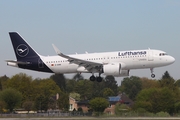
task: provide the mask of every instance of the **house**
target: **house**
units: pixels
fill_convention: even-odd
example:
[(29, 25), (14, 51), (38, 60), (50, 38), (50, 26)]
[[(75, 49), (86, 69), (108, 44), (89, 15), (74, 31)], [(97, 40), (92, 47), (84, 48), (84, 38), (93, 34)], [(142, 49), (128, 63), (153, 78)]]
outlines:
[(69, 111), (73, 111), (74, 109), (77, 110), (78, 109), (77, 102), (74, 98), (70, 97), (69, 98)]
[(77, 104), (78, 108), (82, 108), (82, 111), (85, 113), (87, 113), (89, 109), (89, 100), (86, 100), (82, 101), (78, 101)]
[(118, 102), (119, 104), (121, 99), (120, 96), (110, 96), (112, 97), (108, 97), (109, 105), (108, 109), (107, 107), (104, 112), (110, 114), (111, 115), (115, 114), (115, 106)]
[(122, 93), (121, 94), (117, 95), (121, 97), (121, 101), (119, 101), (123, 104), (127, 104), (126, 105), (131, 108), (134, 104), (134, 103), (126, 94)]
[(105, 109), (105, 111), (103, 112), (110, 114), (111, 115), (115, 114), (115, 105), (118, 103), (125, 104), (129, 107), (132, 107), (134, 103), (128, 96), (125, 96), (127, 95), (123, 93), (121, 94), (117, 95), (119, 96), (114, 96), (108, 97), (109, 105), (109, 107)]
[(84, 113), (88, 112), (89, 108), (89, 100), (82, 101), (78, 101), (71, 97), (69, 97), (69, 111), (71, 111), (76, 110), (77, 112), (78, 108), (82, 108), (82, 109)]
[[(112, 115), (115, 114), (115, 105), (118, 103), (125, 104), (129, 107), (132, 107), (134, 103), (130, 98), (123, 93), (121, 94), (120, 94), (117, 96), (112, 96), (108, 97), (109, 105), (110, 106), (106, 108), (104, 112)], [(70, 104), (69, 109), (69, 111), (78, 110), (78, 108), (82, 108), (82, 109), (84, 113), (88, 112), (89, 108), (89, 100), (82, 101), (78, 101), (71, 97), (69, 97), (69, 106)]]

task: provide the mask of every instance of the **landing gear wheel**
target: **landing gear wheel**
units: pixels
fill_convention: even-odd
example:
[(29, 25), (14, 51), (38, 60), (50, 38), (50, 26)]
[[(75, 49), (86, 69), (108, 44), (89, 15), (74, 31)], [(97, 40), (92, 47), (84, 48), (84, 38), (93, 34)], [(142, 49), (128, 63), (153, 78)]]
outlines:
[(155, 76), (155, 74), (151, 74), (151, 77), (154, 78)]
[(90, 81), (95, 81), (96, 79), (97, 78), (93, 75), (90, 77)]
[(153, 74), (153, 68), (150, 68), (151, 73), (151, 77), (154, 78), (155, 76), (155, 74)]
[(102, 77), (98, 76), (100, 77), (96, 77), (96, 81), (98, 82), (102, 82)]

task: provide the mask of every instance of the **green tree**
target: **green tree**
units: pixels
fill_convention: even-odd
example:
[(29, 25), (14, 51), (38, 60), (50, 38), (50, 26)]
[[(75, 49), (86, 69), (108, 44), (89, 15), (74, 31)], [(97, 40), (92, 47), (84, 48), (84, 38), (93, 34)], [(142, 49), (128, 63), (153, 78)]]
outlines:
[(23, 73), (20, 73), (15, 75), (7, 81), (7, 88), (12, 88), (17, 90), (22, 93), (23, 97), (23, 101), (30, 100), (31, 100), (32, 97), (31, 94), (33, 90), (31, 86), (32, 78), (32, 77), (27, 75)]
[(92, 82), (88, 80), (81, 80), (77, 81), (75, 88), (75, 92), (80, 94), (81, 101), (82, 100), (89, 100), (92, 96), (92, 91), (93, 87), (92, 86)]
[(61, 90), (52, 79), (42, 79), (40, 82), (40, 86), (36, 86), (39, 88), (43, 95), (47, 96), (49, 99), (51, 96), (55, 96), (56, 94), (61, 92)]
[(180, 102), (176, 102), (178, 103), (175, 103), (175, 109), (176, 113), (179, 113), (180, 109)]
[(5, 102), (6, 104), (6, 108), (9, 109), (10, 112), (12, 112), (14, 108), (19, 106), (21, 102), (22, 98), (22, 94), (18, 91), (14, 89), (10, 88), (9, 88), (7, 89), (6, 89), (1, 92), (0, 93), (0, 100)]
[(179, 79), (175, 82), (176, 86), (180, 87), (180, 79)]
[(31, 101), (26, 101), (23, 103), (23, 107), (27, 112), (28, 110), (28, 114), (30, 110), (31, 111), (33, 107), (33, 102)]
[(5, 102), (1, 100), (0, 103), (0, 113), (4, 112), (3, 111), (6, 107), (6, 103)]
[(159, 86), (159, 84), (157, 80), (145, 78), (140, 78), (140, 79), (142, 83), (142, 89), (154, 88), (158, 88)]
[(62, 92), (59, 94), (59, 98), (57, 102), (58, 102), (58, 105), (59, 109), (63, 110), (64, 111), (68, 111), (69, 109), (69, 95), (66, 93)]
[(42, 110), (47, 111), (48, 107), (49, 98), (47, 96), (43, 95), (38, 95), (40, 96), (37, 96), (35, 100), (34, 107), (36, 110), (40, 110), (42, 113)]
[(153, 112), (152, 104), (151, 101), (147, 101), (143, 100), (142, 101), (138, 100), (135, 102), (134, 108), (137, 110), (140, 109), (141, 110), (142, 109), (146, 111)]
[(144, 89), (141, 91), (139, 93), (136, 98), (136, 100), (135, 105), (134, 105), (136, 109), (141, 108), (145, 109), (145, 110), (150, 112), (154, 112), (153, 109), (154, 106), (153, 106), (155, 102), (156, 101), (151, 100), (154, 99), (151, 97), (155, 97), (152, 95), (158, 93), (156, 91), (158, 90), (155, 88), (150, 88), (148, 89)]
[(92, 107), (93, 111), (101, 113), (103, 113), (105, 109), (109, 106), (109, 102), (104, 98), (99, 97), (95, 98), (89, 101), (91, 102), (89, 102), (91, 109)]
[(165, 112), (172, 113), (174, 112), (175, 94), (173, 92), (173, 91), (166, 87), (164, 88), (151, 88), (142, 90), (137, 96), (135, 106), (138, 107), (143, 108), (150, 112), (154, 112), (155, 113), (163, 111)]
[(124, 113), (129, 111), (130, 109), (127, 105), (118, 103), (115, 105), (115, 113), (116, 115), (120, 115)]
[(49, 99), (48, 108), (53, 110), (56, 109), (56, 103), (57, 105), (56, 99), (53, 98), (55, 97), (50, 97)]
[(109, 96), (111, 96), (115, 95), (113, 90), (109, 88), (104, 88), (103, 93), (103, 97), (106, 98)]
[(162, 87), (166, 87), (173, 91), (173, 93), (174, 93), (176, 97), (175, 98), (176, 103), (180, 101), (180, 96), (179, 83), (180, 83), (179, 80), (175, 81), (171, 75), (170, 75), (168, 71), (166, 71), (162, 76), (162, 78), (157, 82), (159, 82), (159, 86)]
[(162, 75), (162, 79), (173, 79), (169, 73), (168, 71), (164, 71), (166, 72)]
[(162, 77), (163, 78), (159, 80), (159, 83), (160, 87), (167, 87), (172, 90), (175, 91), (177, 91), (178, 88), (177, 88), (174, 78), (173, 80), (173, 76), (172, 78), (168, 72), (167, 70)]
[(0, 83), (0, 90), (3, 90), (3, 86), (1, 80)]
[(129, 94), (129, 98), (133, 100), (135, 100), (136, 95), (142, 90), (142, 83), (139, 77), (133, 76), (129, 77), (124, 78), (121, 84), (121, 88), (119, 88), (123, 91), (121, 92), (125, 92), (128, 96)]
[(130, 98), (134, 100), (135, 100), (136, 95), (138, 94), (139, 90), (136, 85), (133, 85), (131, 89), (130, 87), (129, 99)]
[(92, 84), (90, 91), (91, 89), (90, 93), (91, 91), (91, 98), (89, 99), (92, 99), (98, 97), (103, 97), (103, 91), (106, 87), (105, 84), (105, 80), (103, 79), (101, 83), (100, 81), (100, 83), (96, 81), (92, 82), (90, 81)]
[(37, 96), (44, 95), (42, 96), (47, 96), (47, 98), (50, 98), (51, 96), (55, 96), (56, 94), (61, 92), (61, 91), (60, 89), (52, 79), (43, 79), (39, 80), (36, 80), (32, 81), (32, 88), (33, 90), (31, 94), (32, 94), (33, 98), (33, 101)]
[(62, 91), (66, 91), (66, 79), (63, 74), (55, 74), (49, 77), (59, 86)]
[(75, 80), (83, 80), (85, 78), (80, 74), (78, 73), (74, 75), (72, 79)]
[(56, 84), (52, 79), (44, 79), (40, 80), (35, 80), (32, 82), (33, 92), (34, 90), (33, 94), (35, 103), (35, 109), (38, 110), (43, 110), (47, 111), (48, 108), (50, 103), (52, 102), (51, 99), (51, 97), (56, 96), (56, 94), (61, 92), (60, 88)]
[(170, 117), (169, 113), (165, 112), (161, 112), (163, 111), (156, 113), (156, 116), (159, 117)]
[(118, 93), (118, 86), (117, 82), (114, 77), (115, 76), (109, 75), (105, 77), (105, 88), (110, 88), (113, 92), (116, 96)]
[(79, 101), (80, 99), (80, 94), (73, 92), (74, 93), (70, 93), (69, 96), (73, 98), (74, 98), (74, 99)]
[(5, 89), (6, 85), (5, 86), (6, 81), (10, 78), (5, 75), (3, 76), (1, 76), (0, 79), (0, 90), (1, 90)]
[(10, 78), (5, 75), (0, 77), (0, 81), (6, 81)]
[(77, 86), (77, 81), (73, 80), (66, 80), (66, 92), (68, 93), (75, 92), (76, 84)]

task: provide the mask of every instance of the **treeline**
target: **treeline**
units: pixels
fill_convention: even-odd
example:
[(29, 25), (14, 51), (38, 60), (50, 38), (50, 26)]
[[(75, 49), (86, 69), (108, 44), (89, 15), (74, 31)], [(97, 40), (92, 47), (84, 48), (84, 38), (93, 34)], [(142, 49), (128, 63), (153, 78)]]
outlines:
[[(104, 78), (107, 79), (100, 83), (96, 82), (92, 82), (88, 80), (85, 80), (82, 76), (78, 74), (76, 75), (71, 79), (66, 79), (63, 74), (55, 74), (49, 77), (50, 78), (42, 79), (38, 78), (36, 79), (32, 79), (32, 77), (27, 75), (23, 73), (21, 73), (13, 76), (14, 77), (9, 78), (5, 76), (0, 77), (0, 112), (4, 112), (5, 108), (10, 112), (11, 112), (16, 108), (23, 108), (28, 111), (32, 110), (41, 111), (46, 111), (49, 109), (59, 109), (63, 111), (68, 111), (69, 109), (69, 95), (73, 97), (77, 98), (77, 100), (88, 100), (92, 99), (96, 97), (105, 97), (112, 95), (117, 95), (118, 93), (118, 87), (117, 83), (114, 78), (114, 77), (111, 76)], [(56, 97), (58, 97), (58, 100), (56, 100)], [(17, 97), (12, 97), (12, 96), (16, 96)]]
[[(11, 112), (16, 108), (23, 108), (28, 111), (33, 110), (46, 111), (50, 108), (55, 110), (58, 105), (58, 108), (65, 110), (68, 110), (68, 99), (68, 94), (64, 93), (59, 87), (53, 80), (49, 78), (45, 79), (34, 79), (33, 81), (32, 77), (22, 73), (18, 74), (13, 76), (14, 77), (9, 78), (6, 76), (4, 76), (0, 77), (0, 84), (1, 88), (0, 97), (0, 103), (2, 102), (2, 104), (0, 104), (0, 110), (1, 112), (5, 112), (3, 111), (5, 108), (10, 112)], [(56, 95), (57, 93), (60, 94), (59, 98), (56, 102)], [(19, 97), (12, 97), (13, 95)]]
[[(5, 108), (11, 112), (16, 108), (23, 108), (28, 111), (33, 110), (42, 111), (46, 111), (49, 109), (59, 109), (63, 111), (68, 111), (69, 107), (69, 95), (77, 100), (91, 100), (90, 103), (97, 103), (97, 105), (90, 106), (91, 109), (98, 110), (98, 102), (94, 102), (95, 100), (100, 101), (102, 97), (104, 101), (109, 96), (116, 96), (121, 93), (125, 94), (135, 102), (132, 108), (130, 108), (123, 104), (117, 104), (115, 109), (116, 114), (121, 114), (120, 108), (124, 109), (125, 108), (129, 110), (127, 112), (137, 111), (140, 110), (144, 112), (155, 113), (162, 112), (166, 112), (170, 114), (178, 113), (180, 109), (180, 80), (175, 80), (171, 77), (167, 71), (163, 75), (161, 79), (158, 80), (145, 78), (141, 78), (136, 76), (127, 77), (123, 79), (120, 86), (118, 86), (117, 82), (113, 76), (106, 76), (102, 82), (93, 82), (89, 80), (84, 79), (81, 75), (77, 74), (71, 79), (66, 79), (63, 74), (55, 74), (46, 79), (32, 79), (32, 77), (22, 73), (12, 76), (14, 77), (9, 78), (5, 76), (0, 77), (0, 111), (3, 112)], [(106, 101), (106, 105), (100, 110), (102, 111), (108, 106)], [(55, 100), (57, 96), (60, 99)]]
[(165, 112), (170, 114), (171, 115), (176, 114), (174, 113), (179, 113), (180, 109), (180, 88), (179, 90), (180, 84), (180, 80), (174, 80), (167, 71), (162, 75), (162, 78), (158, 80), (153, 80), (145, 78), (141, 78), (133, 76), (126, 78), (123, 79), (122, 83), (123, 84), (119, 87), (121, 92), (125, 92), (135, 103), (133, 107), (133, 110), (136, 111), (140, 110), (141, 112), (150, 113), (154, 113)]

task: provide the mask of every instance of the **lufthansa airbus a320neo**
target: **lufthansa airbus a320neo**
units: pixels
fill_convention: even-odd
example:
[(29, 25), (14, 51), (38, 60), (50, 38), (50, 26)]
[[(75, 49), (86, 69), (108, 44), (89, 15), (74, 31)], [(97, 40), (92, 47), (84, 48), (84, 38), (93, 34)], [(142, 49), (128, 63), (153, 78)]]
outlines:
[[(11, 32), (9, 33), (14, 50), (17, 60), (6, 60), (7, 64), (7, 65), (20, 68), (38, 71), (53, 73), (60, 73), (64, 74), (69, 73), (92, 73), (92, 76), (90, 76), (90, 80), (93, 81), (97, 80), (95, 81), (101, 82), (102, 80), (101, 74), (108, 75), (112, 75), (116, 77), (129, 76), (129, 73), (131, 69), (150, 69), (151, 73), (151, 77), (154, 78), (156, 74), (153, 74), (153, 69), (157, 67), (160, 67), (169, 65), (175, 62), (175, 58), (169, 55), (165, 52), (164, 51), (151, 49), (137, 50), (117, 51), (113, 52), (91, 53), (79, 54), (67, 55), (60, 52), (58, 48), (54, 45), (53, 46), (53, 47), (57, 54), (57, 56), (43, 56), (37, 53), (17, 32)], [(94, 74), (94, 73), (98, 73), (99, 74), (96, 78)]]

